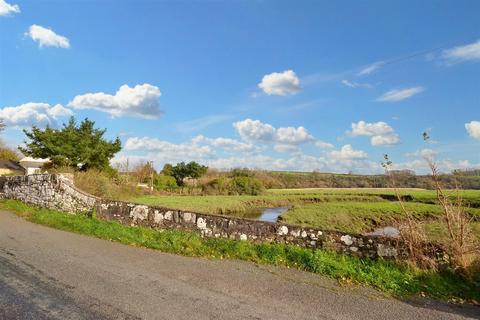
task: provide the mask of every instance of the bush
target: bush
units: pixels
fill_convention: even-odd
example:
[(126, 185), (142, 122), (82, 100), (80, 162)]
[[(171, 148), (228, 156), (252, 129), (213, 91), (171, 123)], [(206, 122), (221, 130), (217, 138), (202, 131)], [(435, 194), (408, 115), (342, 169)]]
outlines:
[(202, 185), (202, 192), (206, 194), (231, 194), (231, 179), (222, 176), (217, 178), (216, 178)]
[(243, 176), (237, 176), (232, 179), (231, 183), (232, 185), (231, 187), (234, 192), (238, 194), (259, 195), (264, 191), (264, 187), (260, 180), (253, 177)]
[(230, 171), (230, 176), (233, 177), (253, 177), (255, 176), (255, 172), (246, 168), (235, 168)]
[(155, 175), (154, 180), (154, 188), (157, 190), (171, 190), (177, 188), (178, 186), (175, 178), (171, 176), (160, 174), (159, 175)]
[(135, 185), (129, 184), (126, 180), (119, 177), (115, 177), (114, 173), (109, 171), (108, 172), (93, 169), (91, 170), (75, 172), (74, 182), (77, 187), (84, 191), (99, 197), (118, 200), (127, 200), (133, 197), (141, 194), (141, 192)]
[(232, 178), (231, 177), (221, 176), (209, 181), (202, 185), (202, 192), (205, 194), (212, 194), (235, 195), (259, 195), (264, 191), (264, 187), (261, 181), (253, 177), (241, 175), (242, 176), (236, 176)]

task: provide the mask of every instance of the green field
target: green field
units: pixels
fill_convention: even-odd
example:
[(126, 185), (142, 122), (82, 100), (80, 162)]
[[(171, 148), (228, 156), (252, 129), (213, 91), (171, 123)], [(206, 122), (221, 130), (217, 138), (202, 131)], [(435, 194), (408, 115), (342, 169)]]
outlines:
[[(340, 231), (358, 233), (369, 232), (377, 228), (402, 223), (402, 211), (392, 189), (344, 189), (317, 188), (313, 189), (271, 189), (258, 196), (188, 196), (180, 195), (158, 196), (144, 196), (131, 199), (131, 201), (139, 203), (192, 211), (255, 218), (252, 214), (253, 209), (271, 207), (290, 206), (289, 210), (281, 216), (283, 221), (287, 223)], [(439, 231), (438, 220), (443, 211), (436, 203), (436, 195), (434, 191), (419, 189), (401, 189), (400, 194), (406, 199), (405, 206), (415, 217), (424, 222), (426, 233), (433, 239), (438, 240), (443, 232)], [(461, 193), (466, 208), (466, 212), (475, 219), (474, 228), (480, 239), (480, 190), (466, 190)], [(449, 191), (452, 197), (456, 196), (455, 192)]]

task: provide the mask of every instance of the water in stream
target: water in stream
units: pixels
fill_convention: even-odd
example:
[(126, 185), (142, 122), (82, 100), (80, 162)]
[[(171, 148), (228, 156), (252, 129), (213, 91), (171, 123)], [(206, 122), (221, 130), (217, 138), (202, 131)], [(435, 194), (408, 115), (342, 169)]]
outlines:
[(262, 221), (277, 222), (278, 217), (289, 209), (289, 207), (278, 207), (274, 208), (258, 208), (250, 211), (242, 215), (246, 218), (254, 219)]

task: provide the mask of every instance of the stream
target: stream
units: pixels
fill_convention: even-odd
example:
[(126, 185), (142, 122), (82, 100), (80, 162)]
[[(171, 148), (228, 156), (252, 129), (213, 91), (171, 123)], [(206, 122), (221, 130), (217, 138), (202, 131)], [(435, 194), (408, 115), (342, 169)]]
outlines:
[(290, 208), (288, 207), (276, 207), (274, 208), (257, 208), (250, 211), (242, 215), (244, 216), (244, 217), (261, 221), (276, 222), (277, 222), (279, 216), (285, 212)]

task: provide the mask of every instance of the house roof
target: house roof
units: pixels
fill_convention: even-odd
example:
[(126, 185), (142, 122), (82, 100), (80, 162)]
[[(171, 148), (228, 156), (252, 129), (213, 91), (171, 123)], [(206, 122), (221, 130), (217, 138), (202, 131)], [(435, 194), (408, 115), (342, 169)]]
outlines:
[(20, 166), (18, 162), (10, 160), (4, 159), (0, 159), (0, 168), (3, 168), (13, 170), (24, 171), (24, 167)]

